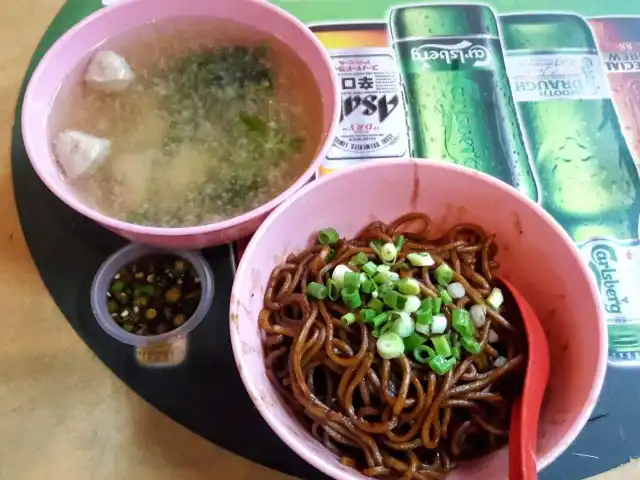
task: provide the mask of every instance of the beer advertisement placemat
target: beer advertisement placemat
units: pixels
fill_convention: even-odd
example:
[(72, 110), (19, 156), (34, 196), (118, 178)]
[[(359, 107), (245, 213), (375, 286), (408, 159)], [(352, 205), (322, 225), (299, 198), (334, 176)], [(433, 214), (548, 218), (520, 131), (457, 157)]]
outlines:
[[(413, 156), (457, 163), (491, 174), (521, 191), (548, 210), (575, 240), (597, 282), (607, 318), (610, 344), (608, 376), (596, 410), (581, 434), (564, 455), (542, 473), (540, 478), (576, 480), (606, 471), (640, 456), (640, 438), (635, 431), (640, 422), (638, 369), (640, 362), (640, 247), (638, 227), (640, 199), (640, 3), (623, 0), (495, 0), (489, 3), (394, 2), (389, 0), (271, 0), (306, 22), (329, 51), (341, 86), (342, 110), (338, 133), (317, 175), (321, 176), (369, 160)], [(305, 479), (325, 478), (291, 453), (268, 428), (253, 409), (237, 377), (225, 336), (218, 326), (215, 349), (209, 340), (189, 341), (191, 360), (170, 370), (150, 369), (133, 361), (96, 329), (87, 328), (77, 298), (87, 289), (95, 268), (121, 242), (58, 203), (40, 184), (30, 166), (21, 141), (20, 122), (15, 123), (12, 153), (14, 184), (23, 231), (45, 285), (75, 330), (106, 365), (145, 399), (182, 424), (206, 438), (249, 459)], [(69, 0), (49, 27), (33, 57), (26, 79), (45, 51), (65, 31), (104, 4), (99, 0)], [(200, 328), (211, 331), (224, 321), (235, 262), (226, 245), (204, 253), (216, 263), (216, 309)], [(224, 434), (225, 419), (214, 415), (221, 396), (188, 379), (206, 378), (214, 371), (223, 371), (230, 394), (219, 411), (246, 416), (247, 438)], [(199, 401), (187, 406), (165, 393), (170, 390)], [(59, 282), (59, 251), (65, 251), (65, 282)], [(64, 236), (62, 225), (74, 224), (75, 238)], [(234, 245), (235, 257), (239, 257), (247, 241)], [(246, 438), (266, 439), (251, 444)]]

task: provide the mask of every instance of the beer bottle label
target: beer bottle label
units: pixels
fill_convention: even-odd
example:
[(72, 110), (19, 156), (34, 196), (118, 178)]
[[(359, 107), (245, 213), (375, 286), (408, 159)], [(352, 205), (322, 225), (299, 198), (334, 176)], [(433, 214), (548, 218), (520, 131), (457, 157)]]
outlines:
[(354, 49), (329, 49), (333, 64), (341, 86), (341, 96), (342, 104), (340, 120), (336, 136), (323, 165), (323, 170), (333, 170), (371, 158), (404, 157), (408, 152), (408, 136), (398, 71), (392, 48), (369, 47)]
[(620, 241), (599, 238), (590, 240), (579, 246), (581, 254), (595, 277), (601, 300), (606, 315), (609, 331), (609, 356), (611, 362), (625, 364), (640, 362), (640, 240)]
[(411, 61), (407, 73), (419, 73), (425, 70), (438, 71), (449, 71), (491, 69), (495, 69), (496, 54), (500, 54), (499, 39), (491, 37), (452, 37), (450, 38), (408, 39), (396, 40), (396, 48), (400, 52), (403, 59), (410, 57)]
[(622, 43), (618, 45), (620, 49), (619, 51), (607, 52), (601, 52), (600, 56), (608, 73), (635, 73), (640, 72), (640, 43), (632, 42), (628, 43)]
[(578, 50), (574, 51), (562, 50), (555, 52), (542, 52), (519, 50), (511, 50), (506, 54), (505, 61), (513, 95), (516, 102), (531, 102), (551, 100), (582, 100), (610, 98), (610, 92), (602, 66), (601, 60), (595, 51), (587, 50)]

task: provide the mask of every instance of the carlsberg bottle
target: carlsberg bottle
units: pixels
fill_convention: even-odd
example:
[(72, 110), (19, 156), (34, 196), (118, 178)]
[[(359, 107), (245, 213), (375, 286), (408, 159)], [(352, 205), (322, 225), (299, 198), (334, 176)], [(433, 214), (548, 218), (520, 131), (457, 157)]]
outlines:
[(598, 283), (602, 302), (608, 316), (611, 363), (627, 365), (640, 364), (640, 249), (638, 239), (638, 218), (640, 211), (640, 180), (634, 160), (623, 136), (591, 30), (581, 17), (570, 14), (544, 14), (505, 15), (500, 18), (505, 49), (507, 70), (541, 191), (541, 203), (565, 228), (578, 244)]
[(395, 8), (390, 15), (390, 29), (402, 80), (409, 130), (411, 151), (414, 157), (440, 159), (473, 168), (492, 175), (515, 187), (536, 201), (538, 194), (520, 129), (506, 73), (496, 20), (490, 8), (482, 5), (461, 5), (426, 5)]

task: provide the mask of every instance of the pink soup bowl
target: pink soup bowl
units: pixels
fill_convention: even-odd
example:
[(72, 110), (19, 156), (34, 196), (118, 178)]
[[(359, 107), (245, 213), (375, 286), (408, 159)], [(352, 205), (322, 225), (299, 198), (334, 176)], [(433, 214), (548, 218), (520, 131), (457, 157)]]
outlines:
[[(295, 419), (267, 378), (258, 315), (263, 306), (263, 296), (272, 270), (288, 256), (310, 246), (321, 228), (334, 227), (343, 237), (350, 238), (372, 220), (388, 222), (407, 212), (418, 211), (431, 215), (436, 235), (461, 222), (475, 222), (496, 236), (500, 274), (524, 295), (542, 322), (550, 347), (552, 371), (540, 419), (537, 458), (538, 470), (546, 467), (572, 443), (588, 419), (596, 403), (604, 380), (607, 357), (607, 340), (605, 319), (591, 275), (570, 238), (548, 213), (516, 190), (493, 178), (469, 169), (441, 162), (405, 159), (393, 161), (375, 161), (328, 175), (300, 190), (275, 210), (260, 227), (245, 250), (237, 271), (231, 296), (230, 332), (236, 364), (248, 393), (264, 418), (280, 438), (302, 458), (332, 478), (342, 480), (360, 480), (366, 477), (344, 466)], [(487, 480), (508, 478), (508, 448), (504, 448), (474, 462), (462, 463), (446, 480)]]
[[(321, 43), (306, 26), (285, 11), (263, 0), (130, 0), (99, 10), (71, 29), (57, 41), (43, 58), (32, 76), (25, 95), (22, 114), (23, 137), (27, 152), (35, 171), (47, 187), (67, 205), (116, 233), (130, 240), (166, 248), (193, 249), (229, 242), (253, 233), (270, 211), (300, 188), (311, 179), (330, 146), (339, 117), (339, 90), (330, 57)], [(319, 88), (323, 114), (323, 139), (316, 149), (315, 158), (310, 158), (308, 168), (291, 186), (275, 198), (253, 210), (228, 220), (201, 226), (178, 228), (161, 228), (136, 225), (108, 217), (83, 203), (74, 193), (61, 174), (54, 157), (51, 134), (51, 111), (54, 99), (62, 83), (69, 81), (72, 71), (83, 71), (95, 49), (103, 42), (135, 29), (147, 23), (177, 17), (191, 17), (225, 19), (245, 24), (274, 36), (292, 46), (312, 71)]]

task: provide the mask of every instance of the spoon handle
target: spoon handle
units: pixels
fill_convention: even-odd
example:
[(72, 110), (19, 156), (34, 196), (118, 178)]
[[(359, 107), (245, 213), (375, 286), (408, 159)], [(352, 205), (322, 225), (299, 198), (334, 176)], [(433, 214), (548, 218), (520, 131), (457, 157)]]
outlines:
[[(531, 440), (537, 438), (537, 419), (526, 419), (527, 409), (523, 409), (522, 402), (522, 398), (519, 398), (514, 405), (511, 417), (511, 424), (509, 440), (509, 480), (537, 480), (536, 462), (535, 458), (536, 446)], [(524, 434), (523, 429), (525, 425), (527, 430), (533, 428), (535, 432), (528, 431)]]

